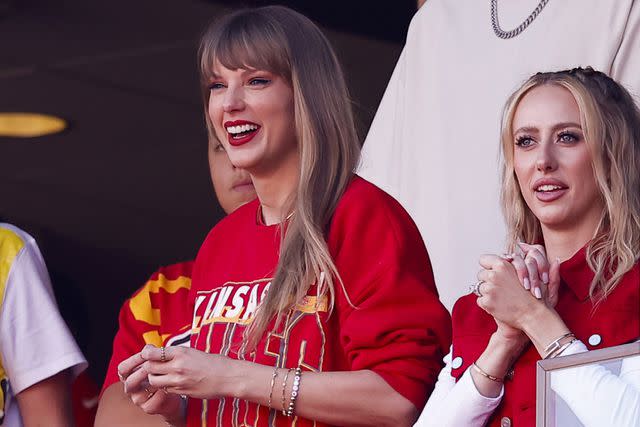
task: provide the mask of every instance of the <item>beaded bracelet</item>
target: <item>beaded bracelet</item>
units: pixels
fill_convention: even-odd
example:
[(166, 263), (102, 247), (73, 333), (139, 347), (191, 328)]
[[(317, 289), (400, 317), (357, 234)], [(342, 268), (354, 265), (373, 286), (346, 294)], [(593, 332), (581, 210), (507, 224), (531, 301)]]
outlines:
[(292, 388), (289, 405), (286, 414), (287, 417), (292, 417), (294, 413), (295, 405), (296, 400), (299, 393), (300, 388), (302, 371), (300, 367), (296, 367), (295, 370)]
[(474, 361), (472, 365), (479, 374), (492, 381), (503, 383), (504, 381), (502, 378), (496, 377), (487, 373), (479, 367), (476, 363)]

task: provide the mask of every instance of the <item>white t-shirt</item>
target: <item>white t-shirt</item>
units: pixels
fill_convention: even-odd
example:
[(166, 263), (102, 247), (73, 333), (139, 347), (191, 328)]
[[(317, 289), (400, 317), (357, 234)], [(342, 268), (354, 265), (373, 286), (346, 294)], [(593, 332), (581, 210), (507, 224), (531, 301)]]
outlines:
[(22, 423), (15, 395), (29, 387), (66, 369), (73, 367), (74, 376), (86, 368), (87, 363), (58, 311), (49, 276), (42, 256), (33, 238), (22, 230), (8, 224), (0, 223), (0, 295), (4, 294), (4, 300), (0, 299), (0, 349), (1, 363), (4, 373), (0, 370), (2, 386), (2, 394), (0, 402), (0, 418), (4, 417), (4, 421), (0, 421), (1, 427), (21, 427)]
[[(430, 254), (437, 286), (443, 302), (449, 309), (476, 279), (479, 255), (490, 252), (503, 253), (505, 232), (499, 201), (499, 131), (502, 109), (507, 97), (532, 74), (590, 65), (611, 75), (640, 99), (640, 0), (550, 0), (545, 8), (524, 32), (512, 39), (502, 40), (494, 34), (490, 19), (490, 0), (428, 0), (412, 20), (406, 42), (363, 147), (362, 163), (358, 173), (394, 196), (407, 210), (417, 224)], [(511, 30), (524, 21), (538, 4), (538, 0), (498, 0), (498, 15), (501, 28)]]

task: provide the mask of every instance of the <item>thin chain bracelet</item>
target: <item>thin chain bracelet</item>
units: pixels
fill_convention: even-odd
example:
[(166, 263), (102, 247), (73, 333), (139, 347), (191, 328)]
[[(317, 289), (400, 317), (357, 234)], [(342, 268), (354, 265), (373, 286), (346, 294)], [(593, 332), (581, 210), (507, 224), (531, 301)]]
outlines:
[(282, 414), (286, 416), (287, 415), (286, 396), (286, 386), (288, 377), (293, 368), (289, 368), (291, 369), (288, 369), (284, 377), (284, 379), (282, 385)]

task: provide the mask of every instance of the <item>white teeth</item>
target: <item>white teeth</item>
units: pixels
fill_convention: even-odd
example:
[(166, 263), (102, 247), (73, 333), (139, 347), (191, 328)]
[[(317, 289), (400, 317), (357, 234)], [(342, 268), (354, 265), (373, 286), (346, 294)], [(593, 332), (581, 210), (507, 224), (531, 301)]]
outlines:
[(543, 192), (548, 191), (553, 191), (562, 189), (562, 187), (557, 185), (542, 185), (538, 187), (537, 187), (536, 191), (541, 191)]
[(230, 126), (226, 128), (227, 132), (233, 135), (258, 129), (258, 126), (253, 124), (243, 124), (245, 125)]

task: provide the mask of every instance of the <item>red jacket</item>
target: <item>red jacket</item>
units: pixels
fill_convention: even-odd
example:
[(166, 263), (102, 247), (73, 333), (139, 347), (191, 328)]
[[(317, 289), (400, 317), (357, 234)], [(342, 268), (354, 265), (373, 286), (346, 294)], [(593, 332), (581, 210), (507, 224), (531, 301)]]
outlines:
[[(559, 299), (556, 309), (569, 328), (590, 350), (620, 345), (637, 339), (640, 335), (640, 267), (638, 263), (626, 274), (609, 297), (595, 308), (589, 296), (589, 286), (594, 275), (587, 264), (584, 247), (570, 259), (562, 264), (560, 271), (562, 282), (560, 289)], [(455, 304), (452, 315), (453, 334), (452, 374), (458, 381), (468, 367), (478, 358), (485, 349), (491, 335), (497, 329), (496, 324), (492, 317), (477, 306), (475, 295), (471, 294), (461, 298)], [(515, 363), (513, 379), (505, 381), (504, 397), (496, 410), (489, 419), (487, 426), (535, 426), (536, 388), (536, 362), (542, 359), (532, 344)]]

